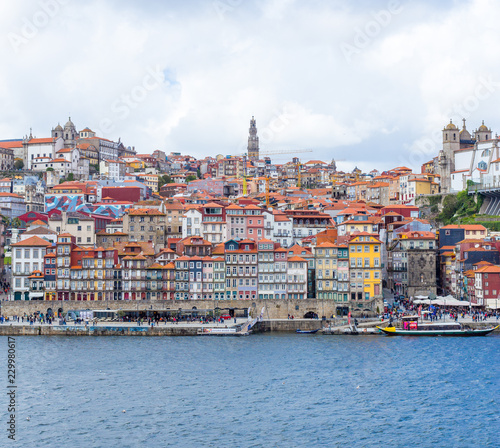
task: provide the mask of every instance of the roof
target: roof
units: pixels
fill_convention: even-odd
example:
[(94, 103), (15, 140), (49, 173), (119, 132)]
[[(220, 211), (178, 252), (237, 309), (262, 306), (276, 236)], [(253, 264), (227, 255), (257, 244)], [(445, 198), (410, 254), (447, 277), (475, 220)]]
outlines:
[(482, 225), (476, 225), (463, 224), (459, 225), (449, 225), (441, 227), (440, 230), (445, 229), (456, 229), (471, 230), (475, 230), (486, 231), (486, 228)]
[(150, 208), (142, 208), (140, 209), (129, 209), (125, 212), (131, 215), (150, 215), (164, 216), (165, 214), (156, 209)]
[(25, 235), (57, 235), (57, 232), (45, 227), (38, 227), (26, 231), (22, 234)]
[(10, 246), (17, 247), (45, 247), (52, 246), (52, 243), (49, 242), (37, 236), (33, 236), (25, 240), (13, 244)]

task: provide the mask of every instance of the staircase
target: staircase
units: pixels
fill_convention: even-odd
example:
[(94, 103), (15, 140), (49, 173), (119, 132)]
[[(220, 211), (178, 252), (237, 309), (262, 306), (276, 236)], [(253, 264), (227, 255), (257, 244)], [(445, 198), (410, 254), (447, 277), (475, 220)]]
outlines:
[[(482, 214), (496, 216), (500, 215), (500, 197), (487, 197), (482, 205), (480, 213)], [(484, 208), (484, 213), (483, 211)]]

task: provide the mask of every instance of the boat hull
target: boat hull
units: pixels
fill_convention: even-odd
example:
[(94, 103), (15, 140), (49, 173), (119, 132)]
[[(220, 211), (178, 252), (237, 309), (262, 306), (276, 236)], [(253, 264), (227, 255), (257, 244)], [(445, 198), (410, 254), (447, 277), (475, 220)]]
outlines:
[(398, 329), (394, 327), (387, 327), (385, 328), (377, 327), (381, 332), (389, 336), (447, 336), (460, 337), (481, 336), (485, 336), (493, 331), (499, 327), (494, 327), (486, 329), (471, 329), (449, 330), (408, 330)]

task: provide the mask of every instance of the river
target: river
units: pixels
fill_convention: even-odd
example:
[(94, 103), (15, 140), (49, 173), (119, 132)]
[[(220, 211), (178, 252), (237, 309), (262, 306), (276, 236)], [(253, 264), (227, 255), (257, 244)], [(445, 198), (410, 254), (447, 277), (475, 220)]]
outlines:
[[(263, 334), (240, 338), (220, 337), (16, 337), (17, 393), (18, 406), (16, 436), (19, 446), (40, 447), (332, 447), (416, 446), (423, 447), (499, 447), (500, 364), (499, 359), (500, 336), (496, 335), (482, 338), (444, 338), (362, 337), (278, 334)], [(0, 446), (8, 446), (6, 416), (7, 404), (0, 401), (4, 418)], [(7, 358), (7, 338), (1, 338), (2, 356)], [(8, 381), (5, 361), (4, 384)]]

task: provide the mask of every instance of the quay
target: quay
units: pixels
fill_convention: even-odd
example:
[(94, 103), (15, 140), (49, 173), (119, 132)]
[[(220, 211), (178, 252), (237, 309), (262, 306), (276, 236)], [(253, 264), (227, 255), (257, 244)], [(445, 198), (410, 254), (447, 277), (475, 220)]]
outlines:
[[(200, 329), (205, 328), (233, 328), (242, 324), (248, 320), (239, 318), (236, 324), (231, 320), (231, 324), (224, 324), (220, 323), (202, 324), (198, 322), (163, 323), (153, 326), (144, 325), (139, 326), (135, 323), (113, 322), (106, 322), (95, 325), (76, 325), (69, 323), (65, 325), (50, 324), (35, 324), (31, 325), (19, 322), (5, 322), (0, 325), (0, 336), (197, 336)], [(269, 333), (282, 332), (295, 333), (297, 329), (309, 331), (318, 329), (331, 328), (329, 335), (345, 335), (345, 330), (349, 328), (345, 321), (337, 321), (331, 320), (323, 321), (315, 319), (263, 319), (254, 326), (251, 333)], [(359, 335), (383, 335), (381, 333), (370, 331), (377, 326), (387, 326), (388, 321), (381, 322), (373, 319), (358, 323)], [(473, 328), (485, 328), (491, 326), (492, 321), (467, 323)], [(317, 335), (323, 334), (320, 330)], [(364, 334), (364, 329), (368, 330)], [(496, 333), (500, 332), (497, 328)]]

